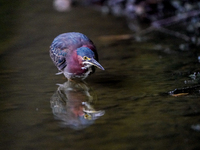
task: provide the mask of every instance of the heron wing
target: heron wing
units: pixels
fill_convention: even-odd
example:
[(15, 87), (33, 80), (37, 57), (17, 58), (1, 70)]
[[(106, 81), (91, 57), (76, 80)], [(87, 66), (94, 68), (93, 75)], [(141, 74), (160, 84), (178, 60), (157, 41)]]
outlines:
[(58, 70), (62, 71), (67, 65), (65, 55), (66, 57), (67, 53), (65, 50), (57, 49), (59, 48), (50, 47), (50, 56), (55, 65), (58, 69)]

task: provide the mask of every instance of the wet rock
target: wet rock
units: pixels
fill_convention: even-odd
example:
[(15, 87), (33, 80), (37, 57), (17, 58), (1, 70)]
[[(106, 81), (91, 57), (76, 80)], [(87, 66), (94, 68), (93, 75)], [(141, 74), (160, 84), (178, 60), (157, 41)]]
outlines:
[(192, 125), (191, 128), (196, 131), (200, 131), (200, 124), (195, 124), (197, 125)]

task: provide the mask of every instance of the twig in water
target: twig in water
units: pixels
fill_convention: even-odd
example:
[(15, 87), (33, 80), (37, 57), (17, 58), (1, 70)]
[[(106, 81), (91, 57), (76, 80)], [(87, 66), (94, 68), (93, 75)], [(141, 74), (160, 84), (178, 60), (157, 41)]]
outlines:
[(180, 38), (188, 42), (190, 39), (190, 37), (186, 35), (179, 32), (178, 32), (171, 30), (161, 27), (157, 27), (159, 28), (154, 28), (157, 30), (163, 33), (168, 34), (174, 36), (178, 38)]
[(101, 36), (99, 39), (105, 41), (110, 41), (123, 40), (127, 40), (135, 38), (137, 36), (141, 36), (149, 33), (155, 30), (167, 34), (174, 36), (178, 38), (180, 38), (188, 42), (190, 39), (190, 37), (184, 34), (174, 31), (164, 28), (162, 27), (164, 26), (168, 26), (176, 23), (186, 19), (192, 17), (199, 15), (200, 15), (200, 10), (196, 10), (192, 11), (174, 16), (164, 19), (155, 21), (151, 23), (151, 26), (146, 29), (140, 31), (135, 33), (135, 34), (116, 35)]
[(165, 19), (158, 20), (151, 23), (151, 26), (156, 27), (164, 26), (168, 26), (176, 23), (186, 19), (192, 17), (196, 16), (200, 14), (200, 10), (195, 10), (181, 14), (179, 14), (175, 16), (169, 17)]

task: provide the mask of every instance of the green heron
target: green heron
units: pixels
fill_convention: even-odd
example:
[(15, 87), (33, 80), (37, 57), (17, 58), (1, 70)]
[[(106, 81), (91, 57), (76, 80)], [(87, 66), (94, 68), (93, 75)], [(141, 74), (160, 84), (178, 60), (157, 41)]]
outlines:
[(63, 73), (66, 78), (71, 79), (79, 78), (79, 79), (83, 80), (89, 75), (95, 72), (95, 67), (97, 67), (103, 70), (105, 69), (98, 63), (98, 56), (96, 48), (92, 41), (86, 36), (84, 34), (76, 32), (68, 32), (70, 33), (65, 33), (61, 34), (54, 39), (50, 47), (50, 56), (55, 65), (58, 69), (60, 72), (56, 74), (61, 74)]

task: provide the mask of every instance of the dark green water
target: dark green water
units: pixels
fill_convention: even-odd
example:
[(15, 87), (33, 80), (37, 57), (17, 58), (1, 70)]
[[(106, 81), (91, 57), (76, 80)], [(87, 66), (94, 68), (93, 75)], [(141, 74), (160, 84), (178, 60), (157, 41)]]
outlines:
[[(200, 124), (200, 98), (198, 93), (177, 97), (170, 96), (166, 93), (177, 88), (181, 88), (193, 85), (185, 85), (183, 81), (191, 79), (187, 76), (193, 72), (198, 70), (200, 64), (198, 63), (196, 50), (182, 52), (177, 50), (178, 44), (183, 41), (157, 33), (148, 34), (149, 40), (141, 42), (137, 42), (133, 40), (114, 42), (103, 41), (99, 40), (99, 36), (110, 35), (115, 35), (131, 33), (127, 28), (124, 21), (110, 16), (103, 16), (99, 13), (89, 8), (77, 7), (66, 13), (59, 13), (53, 10), (51, 1), (46, 0), (40, 1), (35, 0), (31, 1), (22, 1), (16, 4), (11, 4), (12, 8), (6, 4), (5, 9), (1, 9), (3, 15), (5, 11), (12, 12), (8, 18), (13, 20), (6, 21), (1, 24), (7, 31), (1, 30), (4, 34), (8, 33), (9, 37), (5, 35), (5, 40), (1, 35), (0, 76), (0, 85), (1, 89), (0, 102), (0, 148), (7, 150), (39, 149), (78, 150), (100, 150), (109, 149), (113, 150), (156, 149), (165, 149), (169, 150), (184, 149), (199, 149), (200, 131), (192, 129)], [(56, 116), (52, 111), (52, 97), (56, 92), (58, 88), (57, 83), (62, 84), (67, 81), (62, 75), (55, 76), (57, 70), (49, 58), (49, 47), (52, 41), (58, 34), (72, 31), (76, 31), (81, 32), (89, 36), (96, 44), (99, 54), (100, 62), (106, 71), (97, 70), (95, 74), (85, 80), (90, 93), (95, 99), (91, 104), (95, 110), (101, 110), (106, 112), (94, 121), (87, 124), (84, 128), (77, 130), (72, 127), (68, 124), (63, 124), (63, 116)], [(80, 109), (80, 102), (74, 104), (71, 100), (67, 106), (75, 106)], [(71, 97), (79, 95), (79, 98), (85, 97), (72, 92)], [(80, 91), (85, 91), (85, 88), (80, 88)], [(161, 47), (158, 50), (158, 43)]]

